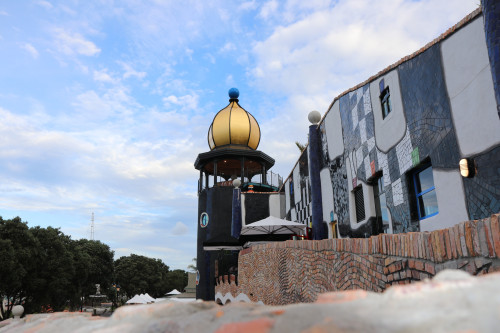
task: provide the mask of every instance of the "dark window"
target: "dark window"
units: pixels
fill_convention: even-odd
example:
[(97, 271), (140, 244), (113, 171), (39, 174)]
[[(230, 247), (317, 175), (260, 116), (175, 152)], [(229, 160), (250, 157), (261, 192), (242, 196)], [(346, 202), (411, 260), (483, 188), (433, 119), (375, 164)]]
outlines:
[(353, 191), (355, 199), (356, 215), (356, 221), (359, 222), (364, 220), (365, 218), (365, 213), (364, 202), (363, 191), (362, 186), (357, 186)]
[(381, 175), (376, 181), (373, 187), (374, 191), (375, 203), (377, 223), (378, 228), (379, 232), (388, 233), (389, 231), (389, 219), (384, 184), (384, 179)]
[(392, 110), (390, 95), (389, 87), (387, 87), (381, 92), (380, 97), (381, 104), (382, 110), (382, 114), (384, 120)]
[(421, 220), (438, 214), (438, 207), (436, 193), (433, 179), (432, 166), (427, 166), (416, 171), (413, 175), (413, 179), (415, 195), (416, 199), (418, 216), (419, 220)]

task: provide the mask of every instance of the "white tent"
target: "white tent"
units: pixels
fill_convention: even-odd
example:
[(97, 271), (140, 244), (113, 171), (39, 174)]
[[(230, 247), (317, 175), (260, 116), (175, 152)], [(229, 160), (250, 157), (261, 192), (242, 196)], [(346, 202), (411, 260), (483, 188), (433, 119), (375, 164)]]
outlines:
[(142, 294), (139, 296), (141, 296), (148, 301), (148, 303), (156, 302), (154, 301), (156, 300), (147, 293), (146, 294)]
[(142, 296), (136, 294), (135, 296), (126, 302), (126, 304), (147, 304), (148, 302), (149, 301)]
[(171, 291), (170, 292), (165, 294), (166, 295), (172, 296), (173, 295), (178, 295), (182, 293), (175, 289)]
[(269, 216), (269, 217), (253, 223), (243, 226), (241, 230), (241, 235), (254, 235), (277, 234), (300, 234), (304, 233), (307, 225), (290, 221), (277, 218), (278, 217)]

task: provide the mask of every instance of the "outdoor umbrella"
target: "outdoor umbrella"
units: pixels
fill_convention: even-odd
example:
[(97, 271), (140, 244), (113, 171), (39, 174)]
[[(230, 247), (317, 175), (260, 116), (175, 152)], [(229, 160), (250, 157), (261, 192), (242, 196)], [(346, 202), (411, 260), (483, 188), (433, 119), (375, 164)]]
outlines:
[(241, 235), (251, 235), (288, 234), (300, 234), (305, 231), (306, 225), (299, 223), (281, 219), (276, 217), (270, 216), (269, 217), (247, 225), (243, 226), (241, 230)]

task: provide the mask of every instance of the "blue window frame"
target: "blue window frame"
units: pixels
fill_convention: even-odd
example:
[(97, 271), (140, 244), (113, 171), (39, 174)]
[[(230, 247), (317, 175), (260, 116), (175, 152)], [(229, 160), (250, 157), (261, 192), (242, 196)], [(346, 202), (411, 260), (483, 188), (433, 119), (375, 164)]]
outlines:
[(421, 220), (434, 216), (438, 214), (438, 206), (436, 193), (433, 179), (432, 166), (427, 166), (416, 171), (413, 175), (413, 180), (415, 193), (417, 204), (418, 217), (420, 221)]

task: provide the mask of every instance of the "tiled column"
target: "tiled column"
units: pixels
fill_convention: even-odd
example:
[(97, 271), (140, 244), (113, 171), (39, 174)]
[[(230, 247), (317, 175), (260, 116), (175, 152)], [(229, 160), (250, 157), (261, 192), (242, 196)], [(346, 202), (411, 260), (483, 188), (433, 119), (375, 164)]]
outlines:
[(323, 221), (322, 199), (320, 173), (320, 157), (321, 141), (319, 137), (318, 125), (309, 125), (309, 149), (308, 153), (309, 159), (309, 174), (311, 186), (312, 223), (313, 235), (313, 240), (319, 240), (328, 238), (328, 234), (325, 231), (325, 227)]
[(493, 81), (497, 105), (497, 110), (500, 118), (500, 27), (500, 2), (497, 0), (481, 0), (485, 27), (485, 34)]

